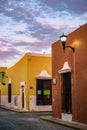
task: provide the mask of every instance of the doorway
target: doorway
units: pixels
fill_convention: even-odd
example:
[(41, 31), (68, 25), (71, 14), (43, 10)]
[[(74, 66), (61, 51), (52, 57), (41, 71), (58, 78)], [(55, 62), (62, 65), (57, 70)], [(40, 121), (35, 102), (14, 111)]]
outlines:
[(36, 80), (37, 84), (37, 105), (52, 105), (52, 88), (51, 79), (38, 79)]
[(62, 77), (62, 85), (61, 90), (62, 88), (61, 92), (62, 100), (62, 113), (72, 114), (72, 98), (71, 94), (72, 96), (71, 91), (71, 72), (66, 72), (68, 73), (63, 73), (61, 77)]
[(24, 86), (20, 87), (22, 88), (22, 109), (24, 109)]
[(0, 105), (1, 103), (1, 89), (0, 91)]

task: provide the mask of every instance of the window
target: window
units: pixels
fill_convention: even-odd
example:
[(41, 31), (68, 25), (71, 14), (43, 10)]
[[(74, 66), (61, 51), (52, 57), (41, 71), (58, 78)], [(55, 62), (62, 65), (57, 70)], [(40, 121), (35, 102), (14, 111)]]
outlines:
[(37, 79), (37, 94), (36, 92), (37, 98), (37, 105), (51, 105), (52, 103), (52, 89), (51, 80), (49, 80)]
[(11, 103), (11, 84), (8, 84), (8, 102)]

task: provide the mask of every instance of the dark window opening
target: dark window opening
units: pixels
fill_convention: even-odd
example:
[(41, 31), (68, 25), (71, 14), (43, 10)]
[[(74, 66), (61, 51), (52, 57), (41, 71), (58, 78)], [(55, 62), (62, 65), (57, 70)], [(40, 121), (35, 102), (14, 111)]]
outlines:
[(52, 105), (52, 87), (51, 80), (49, 80), (37, 79), (37, 95), (36, 93), (37, 97), (37, 105)]
[(8, 84), (8, 102), (11, 103), (11, 84)]

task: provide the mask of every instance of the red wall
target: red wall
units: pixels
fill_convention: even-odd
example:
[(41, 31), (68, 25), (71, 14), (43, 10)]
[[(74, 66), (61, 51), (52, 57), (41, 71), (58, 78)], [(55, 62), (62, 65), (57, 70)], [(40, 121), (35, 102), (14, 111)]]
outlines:
[[(65, 61), (68, 61), (69, 64), (72, 69), (72, 103), (72, 112), (73, 120), (78, 122), (87, 123), (87, 24), (84, 25), (80, 27), (76, 30), (68, 35), (67, 40), (67, 45), (72, 46), (75, 48), (75, 71), (74, 73), (73, 66), (73, 53), (71, 49), (67, 48), (66, 49), (64, 54), (60, 41), (58, 41), (52, 44), (52, 76), (57, 79), (57, 84), (52, 86), (53, 110), (53, 116), (61, 118), (61, 77), (59, 73), (58, 72), (62, 67)], [(73, 77), (75, 74), (76, 85), (74, 84)]]

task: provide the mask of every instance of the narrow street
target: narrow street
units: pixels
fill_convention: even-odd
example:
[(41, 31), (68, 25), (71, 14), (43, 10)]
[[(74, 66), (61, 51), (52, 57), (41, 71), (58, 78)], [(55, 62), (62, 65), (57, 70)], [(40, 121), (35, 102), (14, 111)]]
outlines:
[(41, 120), (39, 117), (45, 115), (43, 116), (47, 115), (51, 115), (52, 114), (48, 112), (42, 113), (44, 112), (40, 113), (18, 113), (10, 111), (0, 108), (0, 130), (73, 130), (75, 129), (71, 129), (67, 127), (56, 124)]

